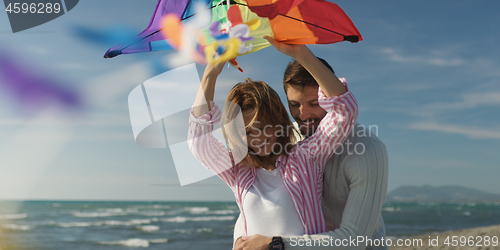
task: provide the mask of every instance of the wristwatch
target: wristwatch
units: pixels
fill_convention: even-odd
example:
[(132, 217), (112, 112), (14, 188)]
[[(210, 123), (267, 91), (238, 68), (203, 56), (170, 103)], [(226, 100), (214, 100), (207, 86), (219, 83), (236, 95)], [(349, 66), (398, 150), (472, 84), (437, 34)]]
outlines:
[(275, 236), (272, 238), (272, 242), (269, 245), (269, 250), (283, 250), (285, 249), (285, 245), (281, 237), (277, 236)]

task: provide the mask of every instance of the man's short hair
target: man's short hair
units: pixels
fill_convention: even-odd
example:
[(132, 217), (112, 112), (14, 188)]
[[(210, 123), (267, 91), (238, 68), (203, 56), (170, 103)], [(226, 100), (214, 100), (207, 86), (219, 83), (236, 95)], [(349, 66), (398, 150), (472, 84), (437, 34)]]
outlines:
[[(312, 86), (316, 87), (319, 86), (315, 79), (313, 77), (301, 64), (294, 60), (294, 61), (290, 62), (287, 67), (284, 74), (283, 83), (284, 89), (286, 94), (288, 88), (291, 86), (295, 87), (301, 90), (306, 86)], [(332, 68), (324, 59), (317, 57), (323, 64), (335, 74), (334, 70)]]

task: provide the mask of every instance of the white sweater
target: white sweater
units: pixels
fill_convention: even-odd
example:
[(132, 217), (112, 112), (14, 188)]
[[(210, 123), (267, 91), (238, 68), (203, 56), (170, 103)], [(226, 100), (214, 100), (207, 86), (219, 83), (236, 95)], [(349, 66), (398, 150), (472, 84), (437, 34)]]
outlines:
[[(326, 164), (324, 173), (322, 209), (329, 232), (316, 235), (290, 236), (282, 236), (286, 250), (319, 249), (389, 249), (385, 246), (377, 246), (367, 247), (364, 243), (338, 247), (330, 245), (332, 237), (334, 243), (336, 239), (344, 240), (355, 239), (359, 236), (373, 240), (385, 238), (385, 227), (381, 214), (382, 206), (385, 200), (388, 176), (388, 157), (386, 147), (374, 134), (369, 132), (364, 126), (357, 124), (343, 144), (343, 150), (339, 148)], [(244, 234), (243, 222), (239, 217), (235, 227), (234, 236), (235, 240)], [(328, 239), (328, 244), (317, 244), (324, 239)], [(306, 246), (307, 241), (312, 244), (316, 241), (316, 246)]]

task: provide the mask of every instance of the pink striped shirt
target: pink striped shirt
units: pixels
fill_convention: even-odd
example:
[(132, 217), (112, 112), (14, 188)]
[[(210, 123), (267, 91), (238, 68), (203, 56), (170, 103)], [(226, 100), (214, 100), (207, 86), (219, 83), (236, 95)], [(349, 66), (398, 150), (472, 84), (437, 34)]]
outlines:
[[(321, 197), (323, 185), (323, 172), (325, 164), (337, 148), (346, 138), (355, 124), (358, 112), (356, 99), (349, 90), (341, 96), (327, 97), (319, 90), (319, 104), (327, 113), (320, 123), (314, 134), (293, 147), (288, 156), (283, 154), (276, 160), (276, 167), (280, 172), (285, 187), (290, 194), (304, 226), (305, 234), (315, 234), (327, 231), (321, 208)], [(242, 202), (247, 192), (255, 181), (256, 169), (239, 163), (233, 165), (229, 150), (212, 135), (213, 125), (221, 120), (221, 111), (215, 104), (210, 111), (201, 117), (196, 118), (191, 114), (189, 125), (188, 143), (191, 151), (198, 160), (208, 169), (215, 173), (232, 189), (241, 213), (244, 217)], [(342, 83), (347, 87), (345, 79), (341, 78)]]

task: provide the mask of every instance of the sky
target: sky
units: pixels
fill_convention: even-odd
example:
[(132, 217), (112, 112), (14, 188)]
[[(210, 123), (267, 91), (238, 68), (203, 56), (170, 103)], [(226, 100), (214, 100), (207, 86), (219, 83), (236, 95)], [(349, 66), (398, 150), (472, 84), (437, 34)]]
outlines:
[[(335, 1), (348, 14), (363, 36), (363, 41), (353, 44), (347, 42), (308, 46), (316, 55), (328, 61), (339, 77), (345, 77), (358, 102), (360, 110), (358, 122), (366, 127), (370, 126), (387, 147), (389, 155), (389, 191), (404, 185), (459, 185), (492, 193), (500, 193), (500, 156), (497, 152), (500, 147), (500, 68), (499, 1), (434, 1)], [(174, 163), (175, 156), (170, 149), (146, 148), (136, 145), (129, 115), (128, 96), (140, 84), (160, 74), (152, 62), (163, 61), (172, 52), (154, 52), (119, 56), (104, 60), (103, 55), (114, 44), (90, 43), (74, 34), (79, 27), (105, 32), (118, 25), (127, 27), (138, 33), (147, 26), (157, 2), (153, 0), (84, 0), (63, 16), (28, 30), (12, 34), (6, 12), (0, 11), (0, 56), (10, 55), (37, 74), (46, 75), (82, 98), (82, 107), (73, 109), (52, 104), (28, 110), (18, 102), (4, 85), (0, 83), (0, 199), (103, 200), (234, 200), (231, 190), (216, 176), (181, 188)], [(232, 85), (248, 77), (269, 83), (286, 100), (282, 87), (282, 75), (290, 58), (270, 47), (237, 59), (245, 73), (228, 67), (221, 75), (215, 99), (223, 100)], [(183, 96), (182, 89), (172, 86), (172, 95)], [(199, 75), (203, 72), (204, 65), (197, 65)], [(171, 107), (179, 106), (177, 100), (172, 99)]]

